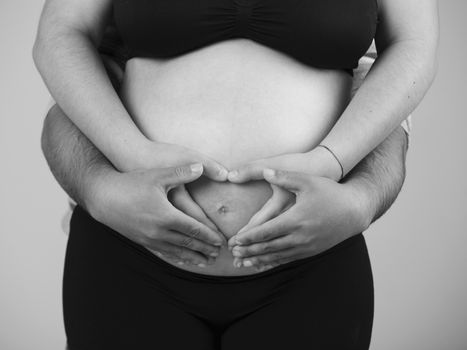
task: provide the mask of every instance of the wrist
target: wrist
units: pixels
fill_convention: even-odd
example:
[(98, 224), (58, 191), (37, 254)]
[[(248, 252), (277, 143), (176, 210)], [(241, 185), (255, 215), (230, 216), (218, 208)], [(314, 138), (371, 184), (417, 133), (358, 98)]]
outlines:
[(342, 183), (348, 194), (350, 199), (351, 213), (357, 226), (357, 231), (362, 232), (366, 230), (372, 223), (376, 214), (376, 196), (372, 189), (372, 185), (364, 181), (360, 181), (356, 179)]
[(83, 200), (85, 208), (92, 217), (98, 221), (102, 218), (106, 202), (108, 201), (109, 187), (112, 187), (120, 173), (109, 165), (90, 169), (84, 177), (86, 179), (83, 183)]
[(322, 147), (316, 147), (308, 152), (307, 155), (311, 165), (312, 169), (311, 173), (316, 176), (321, 176), (333, 180), (337, 182), (340, 181), (342, 175), (342, 171), (338, 161), (335, 158), (326, 148)]
[(121, 152), (116, 155), (115, 159), (112, 163), (116, 169), (122, 172), (127, 172), (144, 169), (147, 169), (149, 160), (154, 158), (154, 148), (155, 142), (143, 137), (132, 143), (132, 147), (125, 150), (125, 152)]

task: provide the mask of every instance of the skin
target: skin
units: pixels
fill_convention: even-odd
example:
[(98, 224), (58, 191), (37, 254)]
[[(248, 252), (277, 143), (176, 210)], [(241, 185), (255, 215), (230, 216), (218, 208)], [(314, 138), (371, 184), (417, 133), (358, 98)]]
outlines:
[[(313, 176), (323, 176), (335, 180), (340, 176), (340, 172), (335, 161), (327, 152), (323, 152), (322, 148), (308, 152), (303, 152), (307, 154), (290, 153), (290, 154), (282, 156), (281, 161), (282, 164), (290, 165), (289, 169), (280, 169), (287, 171), (306, 171), (307, 174)], [(145, 148), (145, 146), (132, 148), (131, 144), (128, 149), (132, 150), (133, 154), (138, 154), (138, 157), (132, 157), (137, 159), (141, 153), (142, 158), (138, 159), (127, 168), (123, 165), (117, 170), (136, 169), (141, 169), (143, 163), (145, 167), (152, 167), (150, 166), (161, 167), (171, 166), (174, 164), (167, 163), (172, 161), (179, 162), (180, 157), (191, 151), (186, 147), (177, 145), (158, 142), (151, 142), (151, 152), (145, 152), (150, 148)], [(132, 137), (120, 132), (126, 128), (124, 127), (120, 128), (118, 127), (120, 119), (118, 117), (115, 125), (112, 121), (110, 132), (108, 128), (102, 127), (101, 132), (97, 132), (99, 128), (95, 128), (95, 125), (90, 126), (84, 124), (79, 128), (83, 130), (88, 127), (91, 134), (95, 132), (99, 135), (116, 135), (112, 141), (117, 140), (123, 140), (126, 142)], [(119, 116), (118, 111), (109, 109), (108, 111), (102, 111), (102, 108), (99, 113), (93, 112), (95, 117), (88, 116), (85, 118), (91, 118), (92, 123), (98, 122), (99, 123), (107, 118), (106, 115)], [(210, 177), (214, 180), (217, 176), (217, 180), (222, 181), (222, 177), (227, 174), (219, 163), (218, 171), (213, 171)], [(70, 32), (66, 31), (68, 30), (73, 31), (74, 35), (83, 34), (84, 29), (89, 30), (89, 27), (78, 30), (75, 27), (73, 30), (67, 27), (66, 30), (62, 27), (61, 35), (67, 36)], [(111, 147), (106, 143), (100, 146), (99, 144), (102, 140), (93, 141), (100, 149), (105, 150), (107, 146), (111, 152), (118, 150), (118, 147)], [(304, 170), (296, 168), (298, 167), (302, 168), (305, 163), (310, 164), (314, 164), (314, 166)], [(288, 203), (287, 201), (291, 196), (275, 196), (275, 198), (279, 197), (283, 198), (283, 203)], [(44, 47), (46, 46), (43, 41), (38, 41), (36, 47)], [(37, 63), (38, 62), (42, 61), (40, 53), (35, 55)], [(113, 164), (124, 164), (126, 163), (119, 160), (112, 160)], [(86, 100), (86, 105), (88, 106), (92, 105), (92, 100), (93, 96), (90, 96), (91, 100)], [(101, 94), (99, 100), (107, 102), (105, 96)], [(115, 155), (109, 154), (104, 154), (110, 159), (115, 158)], [(161, 155), (166, 154), (170, 155), (161, 161)], [(275, 186), (277, 194), (281, 191), (279, 186)], [(359, 225), (358, 230), (365, 229), (365, 225)], [(50, 86), (54, 85), (54, 81), (47, 82)], [(146, 158), (147, 154), (151, 154), (151, 158)], [(62, 107), (66, 107), (66, 100), (65, 104), (61, 103)], [(257, 224), (261, 224), (261, 219), (255, 223)], [(75, 96), (81, 96), (81, 93), (76, 93)], [(83, 15), (83, 12), (77, 11), (82, 15)], [(85, 58), (82, 56), (84, 62), (86, 62)], [(302, 160), (301, 162), (296, 161), (297, 159)], [(72, 42), (66, 41), (69, 45)], [(35, 52), (41, 51), (40, 48), (39, 50), (35, 50)], [(80, 53), (74, 52), (77, 56)], [(265, 166), (269, 167), (266, 161)], [(75, 101), (75, 105), (80, 104)], [(264, 217), (262, 221), (267, 221)], [(69, 115), (72, 118), (73, 113)], [(47, 32), (47, 24), (45, 27)], [(98, 93), (102, 93), (100, 89)], [(84, 114), (81, 110), (80, 114)], [(187, 198), (187, 194), (185, 191), (185, 195)], [(69, 12), (74, 13), (74, 10)], [(86, 92), (82, 90), (83, 94)], [(199, 155), (198, 156), (203, 157), (203, 155)], [(286, 205), (281, 208), (287, 207)], [(76, 44), (80, 44), (77, 41)], [(45, 46), (41, 46), (43, 43)], [(78, 75), (81, 77), (84, 75)], [(153, 155), (159, 155), (156, 157)], [(157, 161), (153, 160), (157, 158)], [(207, 223), (206, 226), (210, 226)], [(204, 156), (206, 158), (210, 157)]]
[(58, 106), (53, 106), (45, 120), (42, 138), (42, 149), (54, 175), (67, 193), (98, 220), (136, 242), (155, 252), (162, 253), (173, 258), (203, 267), (212, 261), (212, 257), (218, 254), (219, 246), (225, 243), (216, 232), (201, 224), (203, 218), (195, 219), (196, 208), (190, 208), (191, 202), (182, 196), (174, 198), (175, 205), (183, 207), (185, 212), (181, 211), (168, 200), (168, 193), (176, 187), (195, 180), (203, 174), (202, 164), (198, 163), (192, 169), (190, 165), (168, 168), (161, 168), (123, 173), (117, 171), (90, 142), (63, 114)]
[(438, 5), (436, 0), (378, 0), (379, 14), (378, 28), (375, 37), (378, 57), (353, 99), (322, 143), (330, 147), (341, 161), (346, 172), (356, 164), (383, 139), (408, 115), (417, 107), (434, 80), (437, 69), (437, 54), (439, 39), (439, 24)]
[[(198, 211), (191, 198), (183, 196), (174, 196), (169, 200), (163, 188), (161, 174), (157, 169), (120, 173), (66, 116), (56, 104), (49, 112), (45, 120), (42, 137), (42, 149), (54, 176), (69, 196), (88, 211), (93, 217), (126, 236), (138, 241), (154, 252), (162, 253), (174, 262), (192, 265), (212, 264), (214, 259), (208, 254), (218, 252), (216, 247), (191, 238), (200, 228), (192, 221), (188, 221), (185, 237), (177, 236), (178, 240), (170, 243), (162, 233), (171, 229), (170, 225), (162, 226), (160, 218), (168, 217), (177, 207), (195, 218)], [(399, 193), (405, 177), (405, 157), (407, 149), (406, 133), (400, 126), (349, 173), (340, 184), (321, 177), (306, 177), (304, 189), (294, 192), (301, 197), (292, 213), (298, 216), (289, 222), (294, 225), (299, 222), (298, 215), (317, 218), (312, 222), (308, 220), (302, 221), (313, 234), (314, 240), (296, 251), (296, 256), (281, 257), (279, 252), (284, 249), (279, 240), (267, 242), (248, 241), (249, 233), (237, 250), (246, 256), (260, 270), (274, 267), (281, 263), (317, 253), (354, 233), (360, 232), (389, 208)], [(122, 71), (107, 57), (103, 57), (109, 76), (117, 88)], [(302, 238), (303, 231), (295, 231), (288, 239), (297, 241)], [(252, 234), (253, 237), (264, 228), (261, 224)], [(272, 185), (279, 188), (280, 184), (269, 180)], [(185, 172), (173, 170), (173, 174), (182, 174)], [(182, 222), (187, 221), (178, 211)], [(208, 222), (201, 216), (198, 221)], [(278, 226), (287, 224), (287, 219)], [(199, 176), (191, 176), (192, 181)], [(354, 229), (349, 231), (350, 223)], [(280, 222), (284, 217), (278, 216)], [(282, 240), (286, 244), (291, 241)], [(327, 240), (322, 237), (332, 238)]]
[[(155, 142), (146, 139), (133, 122), (111, 85), (95, 48), (101, 37), (110, 14), (111, 0), (47, 0), (44, 8), (33, 53), (36, 64), (54, 98), (73, 122), (103, 153), (120, 171), (127, 171), (160, 164), (153, 154), (159, 154), (160, 146)], [(418, 105), (434, 78), (437, 64), (436, 55), (438, 43), (438, 9), (436, 0), (378, 0), (381, 19), (375, 39), (379, 55), (373, 68), (355, 96), (322, 142), (335, 151), (347, 172), (391, 133), (401, 122)], [(312, 174), (338, 180), (341, 175), (335, 159), (321, 148), (315, 148), (307, 153), (307, 159), (321, 165)]]

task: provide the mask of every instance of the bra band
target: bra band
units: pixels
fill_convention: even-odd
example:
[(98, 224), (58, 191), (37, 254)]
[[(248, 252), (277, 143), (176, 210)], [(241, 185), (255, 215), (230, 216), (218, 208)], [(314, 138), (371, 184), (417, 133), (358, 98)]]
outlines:
[(378, 8), (375, 0), (200, 0), (179, 0), (175, 1), (163, 0), (112, 0), (113, 8), (113, 17), (116, 28), (127, 50), (129, 58), (137, 57), (166, 58), (175, 57), (216, 43), (239, 38), (247, 39), (287, 55), (308, 66), (320, 69), (343, 70), (351, 74), (358, 65), (359, 60), (368, 50), (376, 33), (378, 18)]

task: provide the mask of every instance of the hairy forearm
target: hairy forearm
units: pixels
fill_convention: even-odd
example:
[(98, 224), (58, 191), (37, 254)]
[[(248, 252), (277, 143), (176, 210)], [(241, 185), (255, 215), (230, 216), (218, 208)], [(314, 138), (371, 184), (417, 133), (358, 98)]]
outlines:
[(45, 119), (42, 133), (41, 144), (43, 152), (51, 171), (59, 184), (71, 198), (84, 208), (89, 209), (89, 200), (92, 196), (92, 188), (91, 181), (95, 180), (107, 172), (116, 170), (106, 158), (72, 122), (67, 117), (63, 112), (58, 105), (54, 105), (48, 113)]
[(368, 225), (375, 221), (380, 217), (391, 207), (398, 195), (401, 189), (405, 179), (406, 169), (405, 163), (407, 150), (408, 150), (407, 135), (403, 128), (399, 126), (378, 146), (353, 168), (347, 175), (342, 182), (347, 185), (353, 186), (360, 197), (365, 211)]

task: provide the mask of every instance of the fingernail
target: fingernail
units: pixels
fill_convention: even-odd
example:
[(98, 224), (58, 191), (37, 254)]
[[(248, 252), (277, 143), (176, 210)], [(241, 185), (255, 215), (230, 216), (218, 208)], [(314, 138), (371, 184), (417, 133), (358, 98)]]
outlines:
[(198, 173), (203, 171), (203, 165), (200, 163), (195, 163), (197, 164), (192, 164), (190, 167), (192, 172), (194, 173)]
[(228, 178), (231, 179), (233, 179), (237, 177), (239, 173), (238, 172), (237, 170), (233, 170), (235, 171), (230, 171), (228, 174)]
[(270, 177), (274, 177), (276, 173), (275, 170), (271, 169), (264, 169), (263, 172), (264, 176)]
[(215, 252), (211, 252), (209, 255), (212, 257), (218, 257), (219, 253)]
[(177, 264), (180, 265), (184, 265), (184, 262), (182, 261), (178, 261)]
[(245, 267), (249, 267), (253, 266), (253, 264), (251, 260), (245, 260), (244, 259), (243, 264)]
[(237, 259), (235, 259), (234, 262), (234, 266), (238, 268), (242, 267), (242, 261)]
[(234, 247), (236, 248), (233, 248), (232, 253), (234, 257), (241, 257), (241, 253), (239, 248), (238, 247)]
[(214, 242), (213, 245), (216, 246), (222, 246), (223, 243), (221, 242)]
[(204, 263), (200, 263), (196, 266), (203, 268), (207, 267), (206, 266)]
[(228, 177), (229, 172), (225, 168), (221, 168), (218, 173), (220, 178), (227, 179)]

